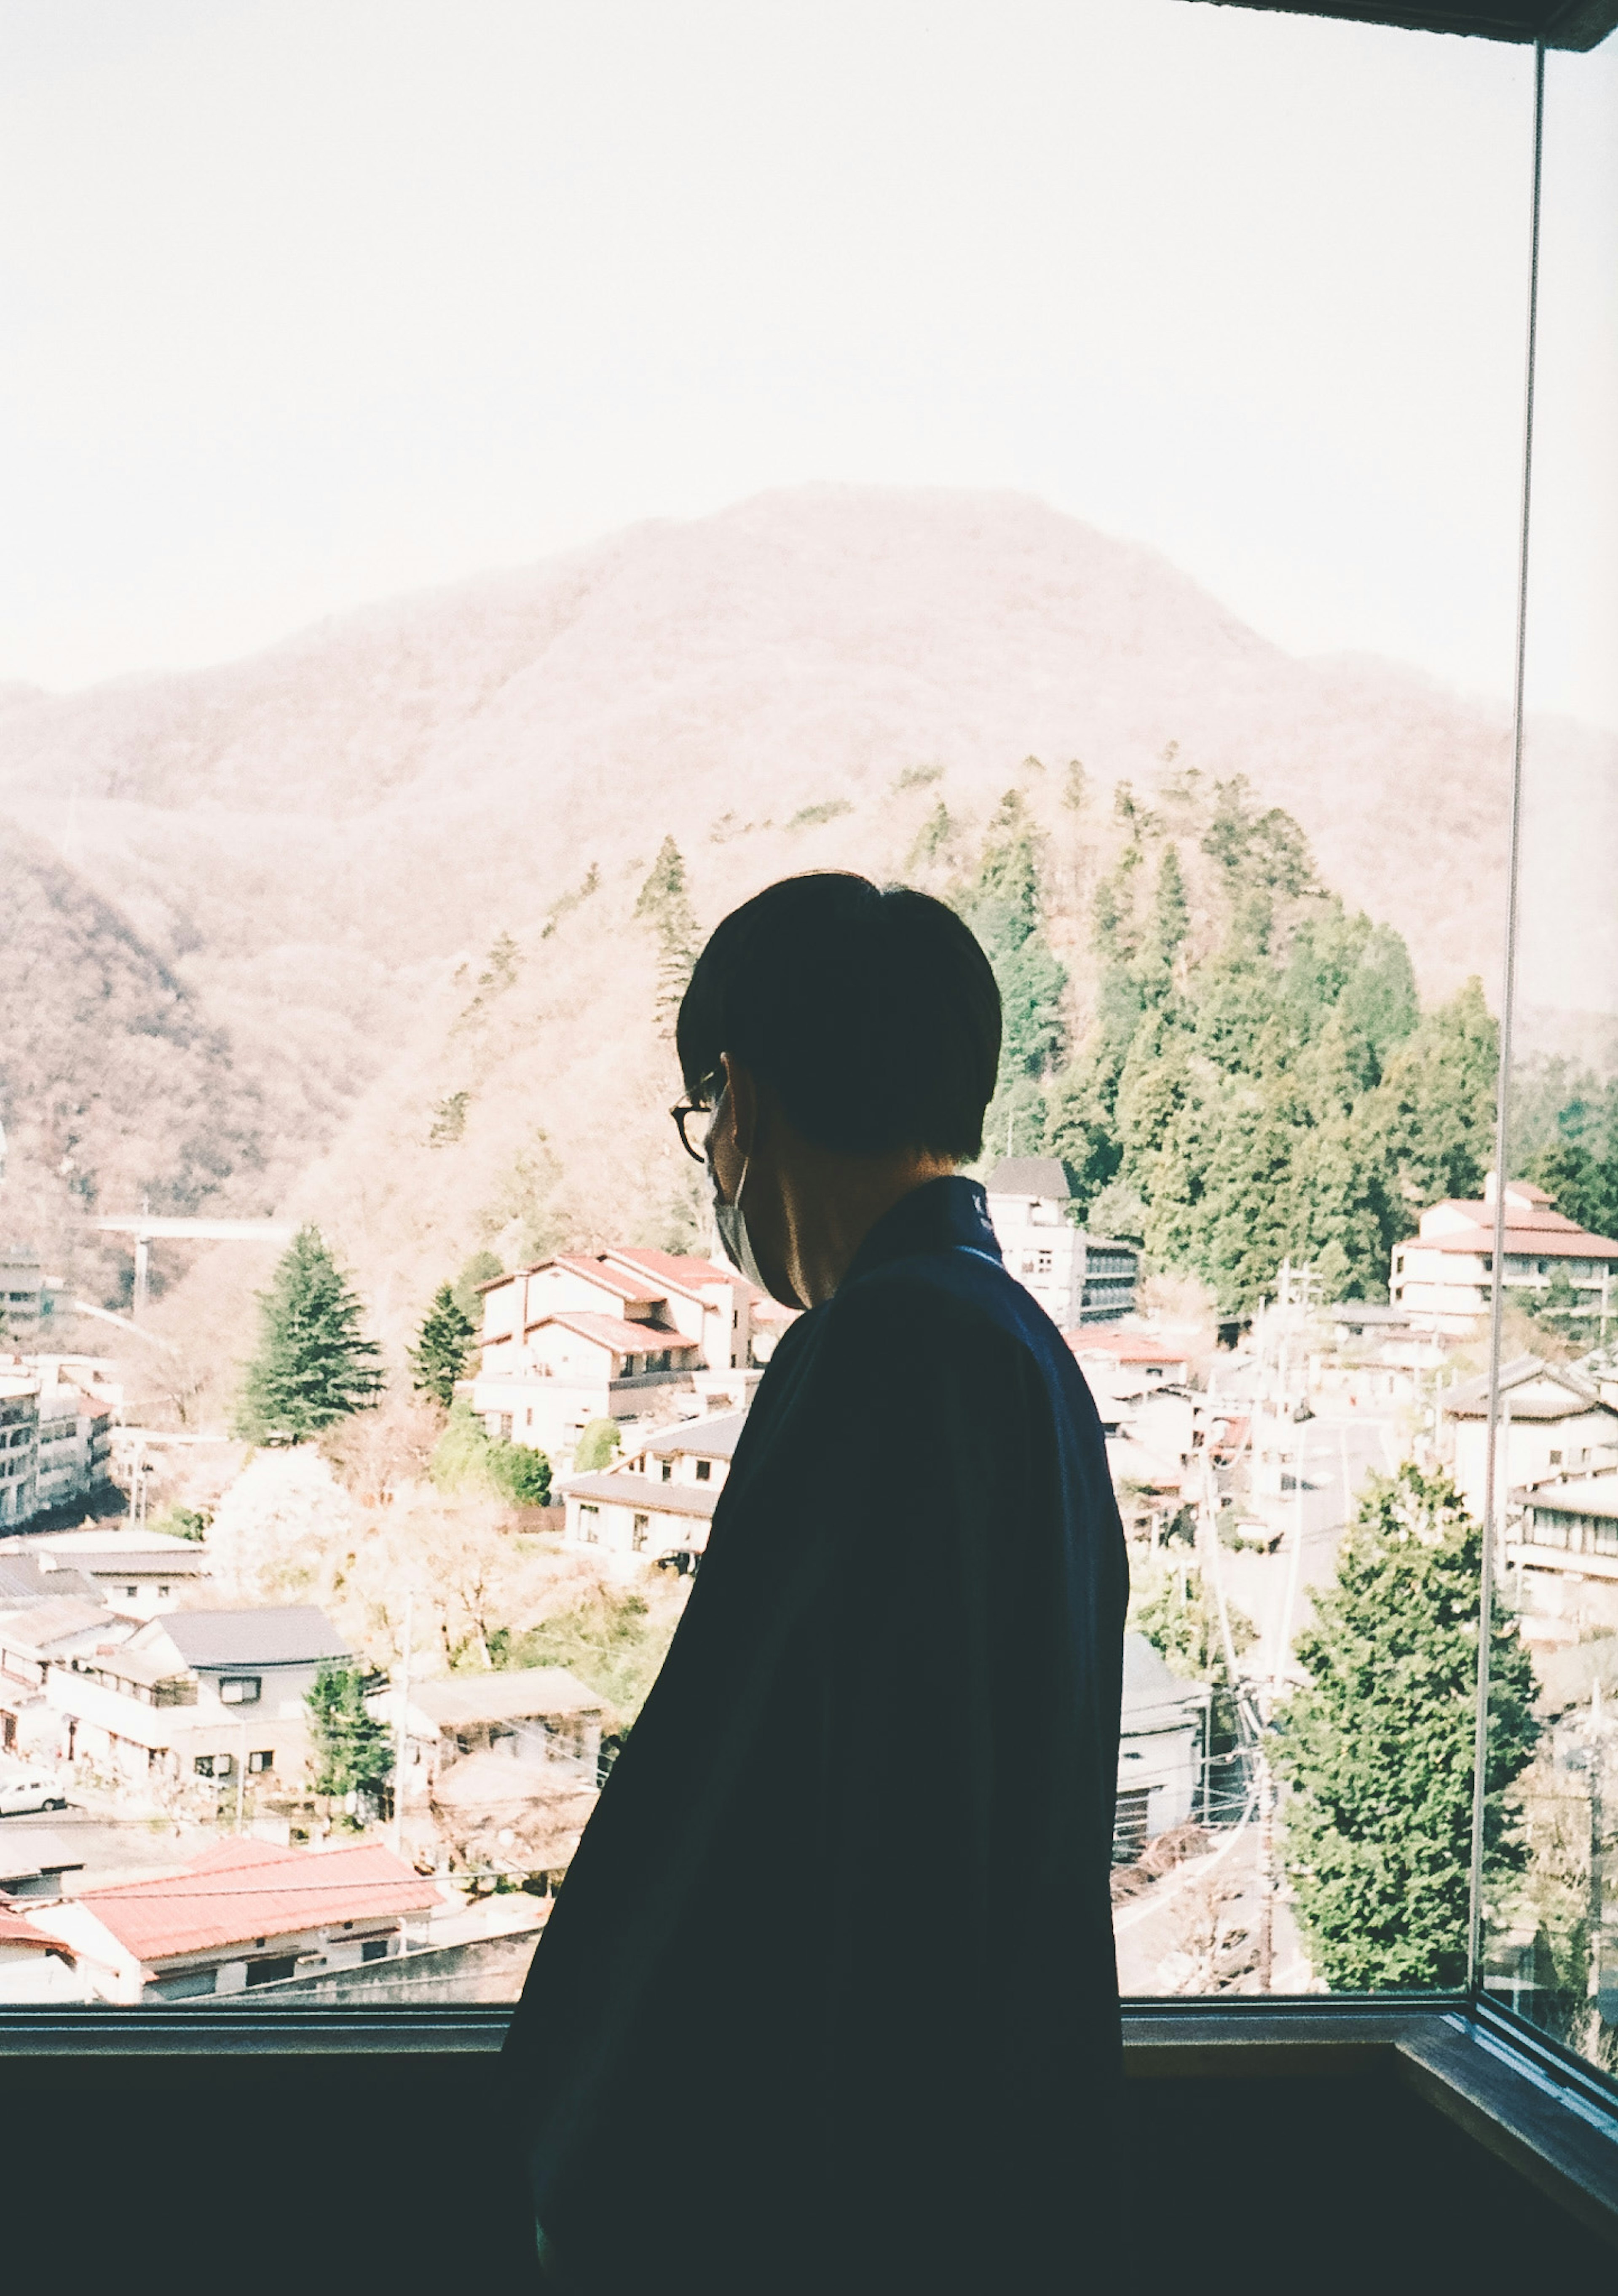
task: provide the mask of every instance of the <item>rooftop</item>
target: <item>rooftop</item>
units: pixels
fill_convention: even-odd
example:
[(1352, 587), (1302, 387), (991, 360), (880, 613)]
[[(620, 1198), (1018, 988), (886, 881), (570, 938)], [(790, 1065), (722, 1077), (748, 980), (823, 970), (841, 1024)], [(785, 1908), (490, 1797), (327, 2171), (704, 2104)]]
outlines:
[(45, 1570), (35, 1554), (26, 1551), (22, 1540), (0, 1542), (0, 1610), (9, 1611), (40, 1602), (74, 1596), (100, 1603), (100, 1591), (91, 1576), (78, 1569)]
[(1187, 1360), (1188, 1349), (1170, 1345), (1148, 1333), (1114, 1330), (1098, 1330), (1092, 1327), (1064, 1334), (1076, 1355), (1105, 1355), (1122, 1364), (1170, 1365), (1183, 1365)]
[[(1555, 1420), (1611, 1408), (1604, 1405), (1597, 1390), (1570, 1368), (1548, 1364), (1532, 1354), (1524, 1354), (1501, 1365), (1499, 1375), (1500, 1394), (1510, 1398), (1510, 1415), (1515, 1419)], [(1450, 1417), (1476, 1417), (1487, 1414), (1491, 1382), (1485, 1372), (1456, 1385), (1441, 1397), (1442, 1410)], [(1517, 1392), (1527, 1386), (1541, 1383), (1556, 1390), (1554, 1395), (1532, 1398)]]
[(606, 1702), (566, 1669), (551, 1666), (429, 1680), (410, 1685), (410, 1704), (441, 1726), (579, 1714), (600, 1714)]
[(74, 1902), (87, 1910), (143, 1964), (344, 1923), (424, 1911), (443, 1902), (436, 1884), (416, 1874), (382, 1844), (365, 1843), (324, 1851), (283, 1849), (249, 1840), (233, 1839), (212, 1845), (177, 1874), (83, 1891)]
[(1536, 1510), (1618, 1520), (1618, 1474), (1580, 1478), (1564, 1478), (1551, 1483), (1531, 1488), (1512, 1494), (1515, 1501)]
[(141, 1570), (205, 1572), (208, 1566), (204, 1544), (157, 1531), (109, 1529), (32, 1534), (28, 1540), (30, 1549), (37, 1554), (65, 1556), (92, 1570)]
[(748, 1416), (745, 1411), (735, 1410), (686, 1421), (647, 1440), (643, 1447), (648, 1455), (660, 1457), (689, 1456), (729, 1460), (734, 1454)]
[(707, 1521), (711, 1518), (720, 1492), (714, 1485), (667, 1483), (626, 1472), (608, 1472), (563, 1479), (559, 1487), (568, 1498)]
[(346, 1641), (318, 1608), (307, 1604), (232, 1610), (182, 1610), (166, 1613), (142, 1630), (137, 1644), (153, 1645), (165, 1636), (190, 1668), (207, 1669), (241, 1665), (305, 1665), (348, 1658), (351, 1654)]
[(1072, 1193), (1064, 1165), (1056, 1159), (1007, 1158), (998, 1163), (984, 1183), (986, 1193), (1068, 1201)]

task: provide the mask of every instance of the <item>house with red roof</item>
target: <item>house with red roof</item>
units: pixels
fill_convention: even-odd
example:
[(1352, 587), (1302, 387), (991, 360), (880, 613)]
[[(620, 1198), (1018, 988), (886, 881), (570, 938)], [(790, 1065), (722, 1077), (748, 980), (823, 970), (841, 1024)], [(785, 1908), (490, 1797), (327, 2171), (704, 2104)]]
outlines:
[(447, 1900), (435, 1882), (420, 1875), (381, 1843), (364, 1841), (324, 1850), (285, 1849), (246, 1838), (218, 1841), (178, 1872), (86, 1890), (73, 1898), (23, 1916), (37, 1936), (70, 1951), (95, 1997), (124, 2006), (239, 1994), (267, 1984), (354, 1967), (399, 1953), (405, 1946), (407, 1920), (423, 1918)]
[(0, 2005), (35, 2005), (84, 2002), (95, 1997), (79, 1972), (73, 1950), (60, 1939), (46, 1935), (9, 1899), (0, 1896)]
[(703, 1259), (633, 1247), (615, 1247), (596, 1254), (563, 1252), (481, 1285), (484, 1312), (479, 1370), (465, 1391), (491, 1432), (566, 1459), (587, 1423), (606, 1417), (623, 1423), (679, 1407), (679, 1398), (743, 1400), (757, 1380), (753, 1340), (775, 1330), (772, 1305), (734, 1271)]
[[(1423, 1211), (1416, 1235), (1393, 1250), (1390, 1283), (1391, 1300), (1419, 1329), (1466, 1336), (1489, 1311), (1495, 1282), (1495, 1175), (1489, 1175), (1482, 1201), (1446, 1200)], [(1509, 1182), (1506, 1188), (1502, 1279), (1506, 1290), (1532, 1302), (1543, 1300), (1556, 1283), (1564, 1283), (1573, 1295), (1571, 1311), (1588, 1317), (1594, 1336), (1618, 1306), (1618, 1240), (1592, 1234), (1556, 1210), (1551, 1195), (1527, 1182)]]

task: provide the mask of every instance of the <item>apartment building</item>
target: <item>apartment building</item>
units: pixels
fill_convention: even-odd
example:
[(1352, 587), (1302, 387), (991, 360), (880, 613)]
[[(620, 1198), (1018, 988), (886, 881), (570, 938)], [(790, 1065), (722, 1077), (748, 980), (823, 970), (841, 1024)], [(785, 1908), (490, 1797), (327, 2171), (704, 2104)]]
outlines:
[[(1482, 1201), (1444, 1200), (1421, 1214), (1417, 1235), (1393, 1249), (1390, 1282), (1390, 1300), (1417, 1328), (1466, 1336), (1489, 1310), (1495, 1283), (1495, 1175), (1490, 1174)], [(1572, 1312), (1589, 1317), (1594, 1336), (1618, 1308), (1618, 1240), (1594, 1235), (1555, 1210), (1553, 1197), (1532, 1184), (1511, 1181), (1505, 1189), (1506, 1218), (1501, 1279), (1507, 1292), (1541, 1300), (1558, 1283), (1572, 1294)]]
[(1128, 1242), (1091, 1235), (1078, 1227), (1070, 1217), (1072, 1193), (1063, 1165), (1055, 1159), (1015, 1158), (998, 1162), (985, 1183), (988, 1210), (1008, 1272), (1018, 1278), (1064, 1332), (1119, 1317), (1134, 1308), (1139, 1252)]

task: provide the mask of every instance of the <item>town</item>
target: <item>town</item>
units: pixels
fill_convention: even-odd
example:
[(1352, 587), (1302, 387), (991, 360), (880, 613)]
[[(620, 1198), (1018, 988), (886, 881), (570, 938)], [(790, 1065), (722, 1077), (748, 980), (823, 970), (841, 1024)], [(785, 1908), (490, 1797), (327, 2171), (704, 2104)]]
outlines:
[[(697, 1571), (753, 1395), (791, 1316), (714, 1259), (624, 1245), (480, 1273), (439, 1291), (413, 1356), (418, 1406), (437, 1414), (424, 1473), (324, 1456), (311, 1428), (277, 1424), (273, 1363), (261, 1365), (257, 1443), (136, 1424), (111, 1358), (50, 1350), (58, 1309), (38, 1259), (13, 1248), (2, 1268), (8, 1345), (0, 1367), (0, 2002), (504, 2000), (514, 1996), (573, 1851)], [(1115, 1926), (1125, 1993), (1315, 1990), (1332, 1979), (1299, 1918), (1277, 1846), (1276, 1717), (1310, 1678), (1298, 1646), (1356, 1524), (1406, 1480), (1474, 1525), (1484, 1515), (1491, 1458), (1484, 1332), (1494, 1277), (1495, 1193), (1427, 1205), (1390, 1259), (1386, 1303), (1329, 1299), (1317, 1270), (1284, 1261), (1255, 1312), (1225, 1318), (1196, 1283), (1146, 1275), (1140, 1243), (1080, 1226), (1060, 1160), (1010, 1155), (987, 1171), (988, 1205), (1007, 1266), (1064, 1332), (1096, 1399), (1129, 1547), (1133, 1588), (1114, 1838)], [(1503, 1286), (1512, 1333), (1494, 1445), (1501, 1583), (1535, 1672), (1540, 1753), (1524, 1791), (1567, 1792), (1556, 1751), (1596, 1742), (1618, 1643), (1618, 1245), (1564, 1216), (1545, 1187), (1516, 1181), (1505, 1189)], [(1529, 1903), (1491, 1945), (1491, 1982), (1515, 1999), (1547, 1982), (1546, 1911)], [(354, 1343), (349, 1426), (376, 1399), (341, 1282), (331, 1311)], [(319, 1289), (331, 1267), (319, 1237), (298, 1235), (282, 1273)]]

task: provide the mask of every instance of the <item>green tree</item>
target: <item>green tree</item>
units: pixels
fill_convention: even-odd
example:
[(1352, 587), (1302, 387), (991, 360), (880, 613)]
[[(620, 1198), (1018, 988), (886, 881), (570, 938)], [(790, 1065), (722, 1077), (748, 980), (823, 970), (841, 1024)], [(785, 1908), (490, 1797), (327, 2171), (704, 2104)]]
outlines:
[(276, 1267), (268, 1291), (259, 1295), (259, 1335), (257, 1353), (244, 1370), (236, 1406), (234, 1431), (248, 1442), (301, 1441), (376, 1401), (383, 1382), (379, 1346), (362, 1331), (362, 1308), (316, 1228), (308, 1225), (300, 1231)]
[[(1335, 1584), (1316, 1595), (1316, 1624), (1299, 1637), (1296, 1652), (1310, 1680), (1287, 1701), (1280, 1718), (1276, 1767), (1290, 1786), (1283, 1809), (1287, 1864), (1299, 1917), (1318, 1972), (1335, 1989), (1457, 1988), (1466, 1981), (1481, 1534), (1448, 1480), (1408, 1464), (1368, 1490), (1339, 1554)], [(1492, 1882), (1523, 1869), (1526, 1852), (1513, 1816), (1511, 1790), (1532, 1756), (1540, 1729), (1532, 1711), (1536, 1679), (1514, 1622), (1499, 1611), (1491, 1624), (1491, 1696), (1485, 1808), (1485, 1874)]]
[(428, 1394), (446, 1410), (454, 1403), (456, 1382), (465, 1375), (477, 1327), (457, 1300), (452, 1285), (441, 1284), (423, 1321), (409, 1355), (415, 1390)]
[(1002, 1001), (1002, 1043), (996, 1092), (985, 1121), (985, 1139), (998, 1152), (1009, 1136), (1028, 1153), (1038, 1146), (1047, 1121), (1041, 1086), (1066, 1052), (1066, 1028), (1063, 1004), (1067, 976), (1043, 933), (1037, 840), (1022, 794), (1014, 788), (1006, 792), (990, 824), (975, 879), (957, 903), (989, 958)]
[(1601, 1236), (1618, 1236), (1618, 1153), (1601, 1158), (1581, 1142), (1563, 1136), (1522, 1160), (1523, 1176), (1545, 1190), (1555, 1201), (1556, 1209), (1585, 1228)]
[(318, 1794), (337, 1796), (363, 1792), (379, 1794), (393, 1768), (392, 1733), (365, 1705), (365, 1677), (354, 1669), (323, 1662), (306, 1700), (314, 1758), (314, 1789)]
[(574, 1450), (573, 1471), (578, 1473), (599, 1472), (610, 1466), (619, 1448), (620, 1436), (616, 1423), (609, 1418), (598, 1418), (588, 1423), (582, 1431)]
[(1384, 1081), (1380, 1117), (1401, 1189), (1412, 1210), (1448, 1198), (1474, 1199), (1480, 1194), (1492, 1151), (1499, 1048), (1499, 1027), (1486, 1008), (1481, 982), (1474, 977), (1446, 1004), (1425, 1014), (1392, 1055)]
[(464, 1398), (451, 1403), (448, 1423), (434, 1448), (429, 1466), (430, 1476), (438, 1488), (448, 1492), (482, 1490), (513, 1505), (544, 1506), (549, 1504), (552, 1473), (549, 1459), (542, 1451), (513, 1442), (508, 1436), (490, 1437), (482, 1421)]
[(671, 1032), (699, 951), (700, 933), (689, 898), (682, 856), (671, 835), (666, 836), (637, 899), (634, 916), (653, 927), (658, 951), (656, 1007), (659, 1021), (667, 1034)]
[(482, 1326), (482, 1302), (480, 1286), (501, 1276), (505, 1271), (499, 1258), (485, 1248), (472, 1254), (464, 1263), (453, 1286), (453, 1295), (457, 1307), (471, 1324), (474, 1333)]

